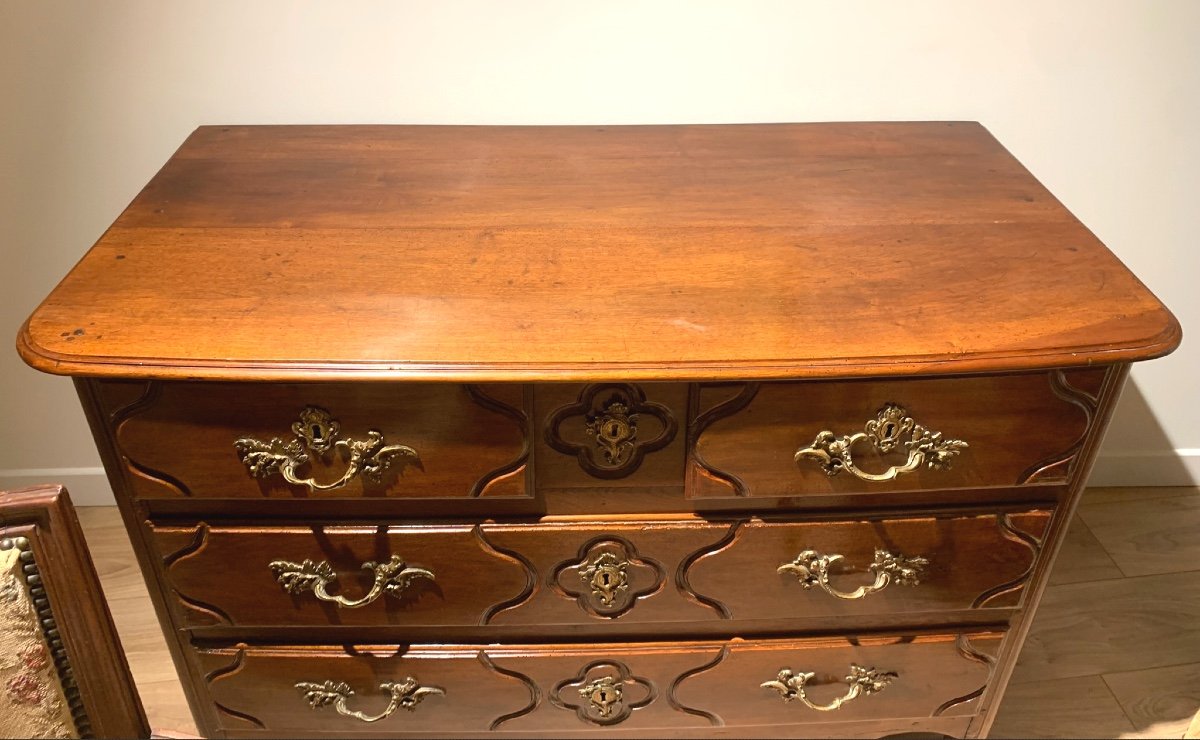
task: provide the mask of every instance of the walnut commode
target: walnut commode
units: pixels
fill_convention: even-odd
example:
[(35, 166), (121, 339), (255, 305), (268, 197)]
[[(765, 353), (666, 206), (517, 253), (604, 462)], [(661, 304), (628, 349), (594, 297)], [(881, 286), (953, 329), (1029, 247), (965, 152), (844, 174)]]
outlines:
[(28, 321), (17, 344), (35, 368), (74, 377), (201, 732), (214, 737), (296, 736), (882, 736), (918, 731), (973, 737), (986, 734), (1130, 363), (1170, 353), (1181, 337), (1173, 316), (978, 124), (966, 123), (607, 127), (200, 127)]

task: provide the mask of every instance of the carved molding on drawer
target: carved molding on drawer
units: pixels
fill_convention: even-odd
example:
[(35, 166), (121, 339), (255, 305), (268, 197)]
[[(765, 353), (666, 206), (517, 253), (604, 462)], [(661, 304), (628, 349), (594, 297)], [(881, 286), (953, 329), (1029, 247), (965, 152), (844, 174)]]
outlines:
[(950, 709), (977, 699), (983, 695), (992, 677), (996, 664), (996, 657), (978, 650), (971, 642), (969, 635), (961, 634), (956, 638), (955, 646), (959, 655), (969, 661), (981, 664), (988, 668), (988, 676), (984, 684), (972, 691), (944, 702), (932, 712), (931, 717), (937, 717), (943, 715)]
[(480, 650), (477, 656), (478, 660), (486, 669), (504, 677), (513, 679), (523, 684), (530, 694), (529, 703), (525, 706), (515, 711), (501, 715), (492, 721), (489, 726), (489, 731), (494, 731), (506, 722), (522, 717), (534, 711), (541, 703), (542, 693), (536, 682), (526, 675), (519, 672), (497, 666), (491, 659), (484, 650)]
[[(233, 625), (233, 620), (227, 613), (217, 606), (189, 596), (172, 586), (171, 591), (182, 606), (198, 615), (198, 621), (202, 624), (207, 620), (216, 625)], [(209, 544), (209, 529), (207, 523), (201, 522), (195, 528), (195, 532), (190, 542), (179, 549), (162, 557), (164, 571), (168, 572), (177, 564), (202, 554)], [(196, 621), (197, 617), (184, 620), (190, 623)]]
[(618, 724), (626, 719), (635, 711), (652, 703), (657, 696), (657, 690), (651, 681), (633, 675), (626, 665), (618, 661), (600, 660), (584, 666), (576, 676), (560, 681), (549, 694), (550, 702), (560, 708), (574, 711), (581, 721), (589, 724), (608, 726)]
[(489, 410), (509, 418), (518, 426), (522, 435), (522, 449), (513, 460), (490, 471), (478, 479), (470, 489), (469, 496), (474, 498), (486, 495), (489, 488), (526, 470), (531, 449), (531, 427), (528, 415), (523, 410), (504, 403), (490, 396), (477, 385), (466, 384), (464, 389), (473, 402)]
[[(244, 644), (239, 646), (232, 662), (225, 666), (212, 670), (203, 677), (210, 690), (216, 683), (233, 677), (244, 669), (246, 656)], [(227, 717), (246, 723), (259, 730), (265, 730), (266, 726), (261, 720), (250, 714), (234, 710), (214, 700), (213, 705), (219, 713)]]
[(717, 483), (728, 487), (737, 497), (745, 497), (748, 492), (745, 482), (735, 474), (720, 470), (710, 464), (703, 456), (697, 444), (703, 432), (715, 422), (733, 415), (745, 409), (754, 399), (761, 385), (757, 381), (738, 384), (699, 384), (704, 388), (730, 385), (737, 389), (733, 395), (697, 414), (690, 428), (687, 447), (689, 458), (700, 474)]
[(684, 597), (695, 603), (713, 610), (723, 619), (732, 619), (732, 613), (727, 605), (715, 598), (698, 593), (690, 583), (690, 571), (695, 564), (703, 559), (713, 556), (733, 546), (743, 533), (746, 520), (740, 520), (733, 523), (719, 540), (690, 554), (680, 562), (676, 574), (676, 587)]
[[(646, 399), (645, 393), (638, 385), (619, 383), (589, 384), (581, 392), (577, 402), (556, 409), (546, 421), (545, 441), (555, 451), (576, 457), (581, 468), (591, 476), (603, 479), (617, 479), (629, 476), (639, 468), (647, 454), (660, 450), (670, 444), (676, 436), (678, 424), (669, 407)], [(656, 419), (661, 427), (657, 435), (647, 439), (643, 426), (644, 416)], [(563, 426), (574, 424), (585, 442), (573, 442), (563, 437)]]
[(522, 606), (532, 598), (538, 589), (538, 578), (533, 564), (523, 555), (517, 551), (497, 546), (487, 539), (481, 525), (474, 525), (472, 532), (480, 547), (486, 552), (504, 560), (508, 560), (522, 567), (526, 576), (526, 583), (522, 591), (512, 598), (499, 602), (488, 607), (481, 616), (480, 625), (488, 625), (494, 617), (502, 612)]
[(1030, 554), (1029, 564), (1025, 571), (1010, 581), (998, 585), (979, 595), (972, 604), (972, 608), (982, 608), (987, 606), (989, 602), (996, 600), (1006, 595), (1022, 590), (1033, 574), (1041, 548), (1042, 540), (1038, 537), (1017, 527), (1012, 520), (1012, 514), (1003, 513), (996, 516), (998, 529), (1003, 537), (1028, 549)]
[[(665, 584), (665, 568), (657, 561), (641, 558), (635, 546), (625, 538), (605, 536), (592, 540), (581, 547), (576, 559), (560, 563), (554, 568), (552, 582), (563, 597), (574, 598), (583, 611), (600, 618), (617, 618), (632, 609), (640, 599), (648, 597), (662, 590)], [(639, 588), (635, 585), (639, 581), (650, 584)]]
[(147, 381), (139, 397), (133, 401), (112, 411), (109, 417), (109, 424), (112, 429), (117, 452), (131, 475), (164, 487), (175, 495), (191, 497), (192, 493), (187, 486), (176, 478), (165, 472), (140, 463), (131, 457), (121, 444), (122, 429), (133, 418), (150, 409), (160, 400), (162, 392), (162, 384), (155, 381)]
[(701, 665), (683, 672), (674, 679), (668, 689), (667, 696), (668, 705), (680, 712), (700, 717), (706, 720), (714, 727), (724, 726), (724, 721), (717, 714), (694, 707), (686, 706), (677, 698), (677, 692), (680, 686), (687, 680), (716, 668), (730, 655), (730, 645), (724, 644), (713, 659)]
[(1099, 404), (1098, 396), (1071, 384), (1062, 370), (1055, 370), (1049, 374), (1049, 382), (1054, 395), (1058, 398), (1079, 408), (1084, 413), (1085, 425), (1076, 442), (1061, 453), (1049, 456), (1030, 466), (1016, 483), (1020, 485), (1038, 482), (1064, 482), (1068, 480), (1093, 424)]

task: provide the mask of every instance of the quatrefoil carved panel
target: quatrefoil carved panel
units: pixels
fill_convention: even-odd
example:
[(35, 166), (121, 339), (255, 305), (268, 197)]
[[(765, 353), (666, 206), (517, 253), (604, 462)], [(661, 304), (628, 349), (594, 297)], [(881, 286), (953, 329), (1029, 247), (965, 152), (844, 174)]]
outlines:
[(665, 569), (656, 561), (640, 558), (633, 544), (620, 538), (605, 537), (588, 542), (580, 550), (577, 559), (560, 564), (555, 570), (554, 582), (563, 595), (575, 599), (581, 608), (595, 617), (616, 618), (630, 610), (639, 599), (659, 591), (664, 585)]
[(574, 711), (582, 722), (603, 726), (615, 725), (627, 719), (634, 711), (650, 704), (658, 696), (655, 687), (647, 680), (633, 675), (627, 666), (617, 661), (597, 661), (583, 667), (579, 674), (558, 683), (550, 693), (551, 703), (560, 708)]
[(577, 458), (581, 469), (595, 477), (605, 479), (623, 478), (635, 472), (641, 464), (646, 454), (662, 449), (673, 441), (678, 425), (669, 408), (661, 404), (647, 400), (644, 391), (634, 384), (589, 384), (582, 391), (577, 402), (557, 409), (548, 419), (545, 432), (546, 443), (554, 450)]

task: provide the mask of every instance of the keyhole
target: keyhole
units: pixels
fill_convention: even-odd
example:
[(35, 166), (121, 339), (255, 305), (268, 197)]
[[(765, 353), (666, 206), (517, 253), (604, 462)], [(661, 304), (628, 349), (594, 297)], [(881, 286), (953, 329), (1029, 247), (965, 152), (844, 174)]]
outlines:
[(602, 585), (608, 587), (611, 583), (611, 575), (607, 573), (601, 573), (601, 581)]
[(885, 437), (890, 437), (894, 435), (895, 429), (895, 425), (889, 422), (885, 426)]
[(616, 438), (619, 434), (620, 428), (618, 424), (612, 423), (609, 427), (608, 435), (612, 438)]
[(599, 704), (606, 704), (610, 702), (610, 697), (609, 693), (607, 689), (601, 688), (599, 694)]
[(311, 435), (314, 441), (321, 441), (322, 437), (321, 429), (319, 425), (313, 424), (311, 427)]

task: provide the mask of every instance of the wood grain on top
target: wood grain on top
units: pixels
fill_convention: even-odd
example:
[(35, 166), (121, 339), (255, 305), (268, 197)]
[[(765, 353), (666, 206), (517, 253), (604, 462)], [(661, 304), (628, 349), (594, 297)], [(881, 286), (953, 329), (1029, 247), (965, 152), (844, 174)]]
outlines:
[(22, 356), (35, 368), (61, 374), (155, 378), (320, 379), (359, 377), (498, 380), (770, 378), (996, 371), (1145, 359), (1171, 352), (1181, 338), (1177, 321), (1117, 259), (979, 125), (971, 122), (610, 127), (267, 126), (198, 128), (28, 321), (17, 340)]

